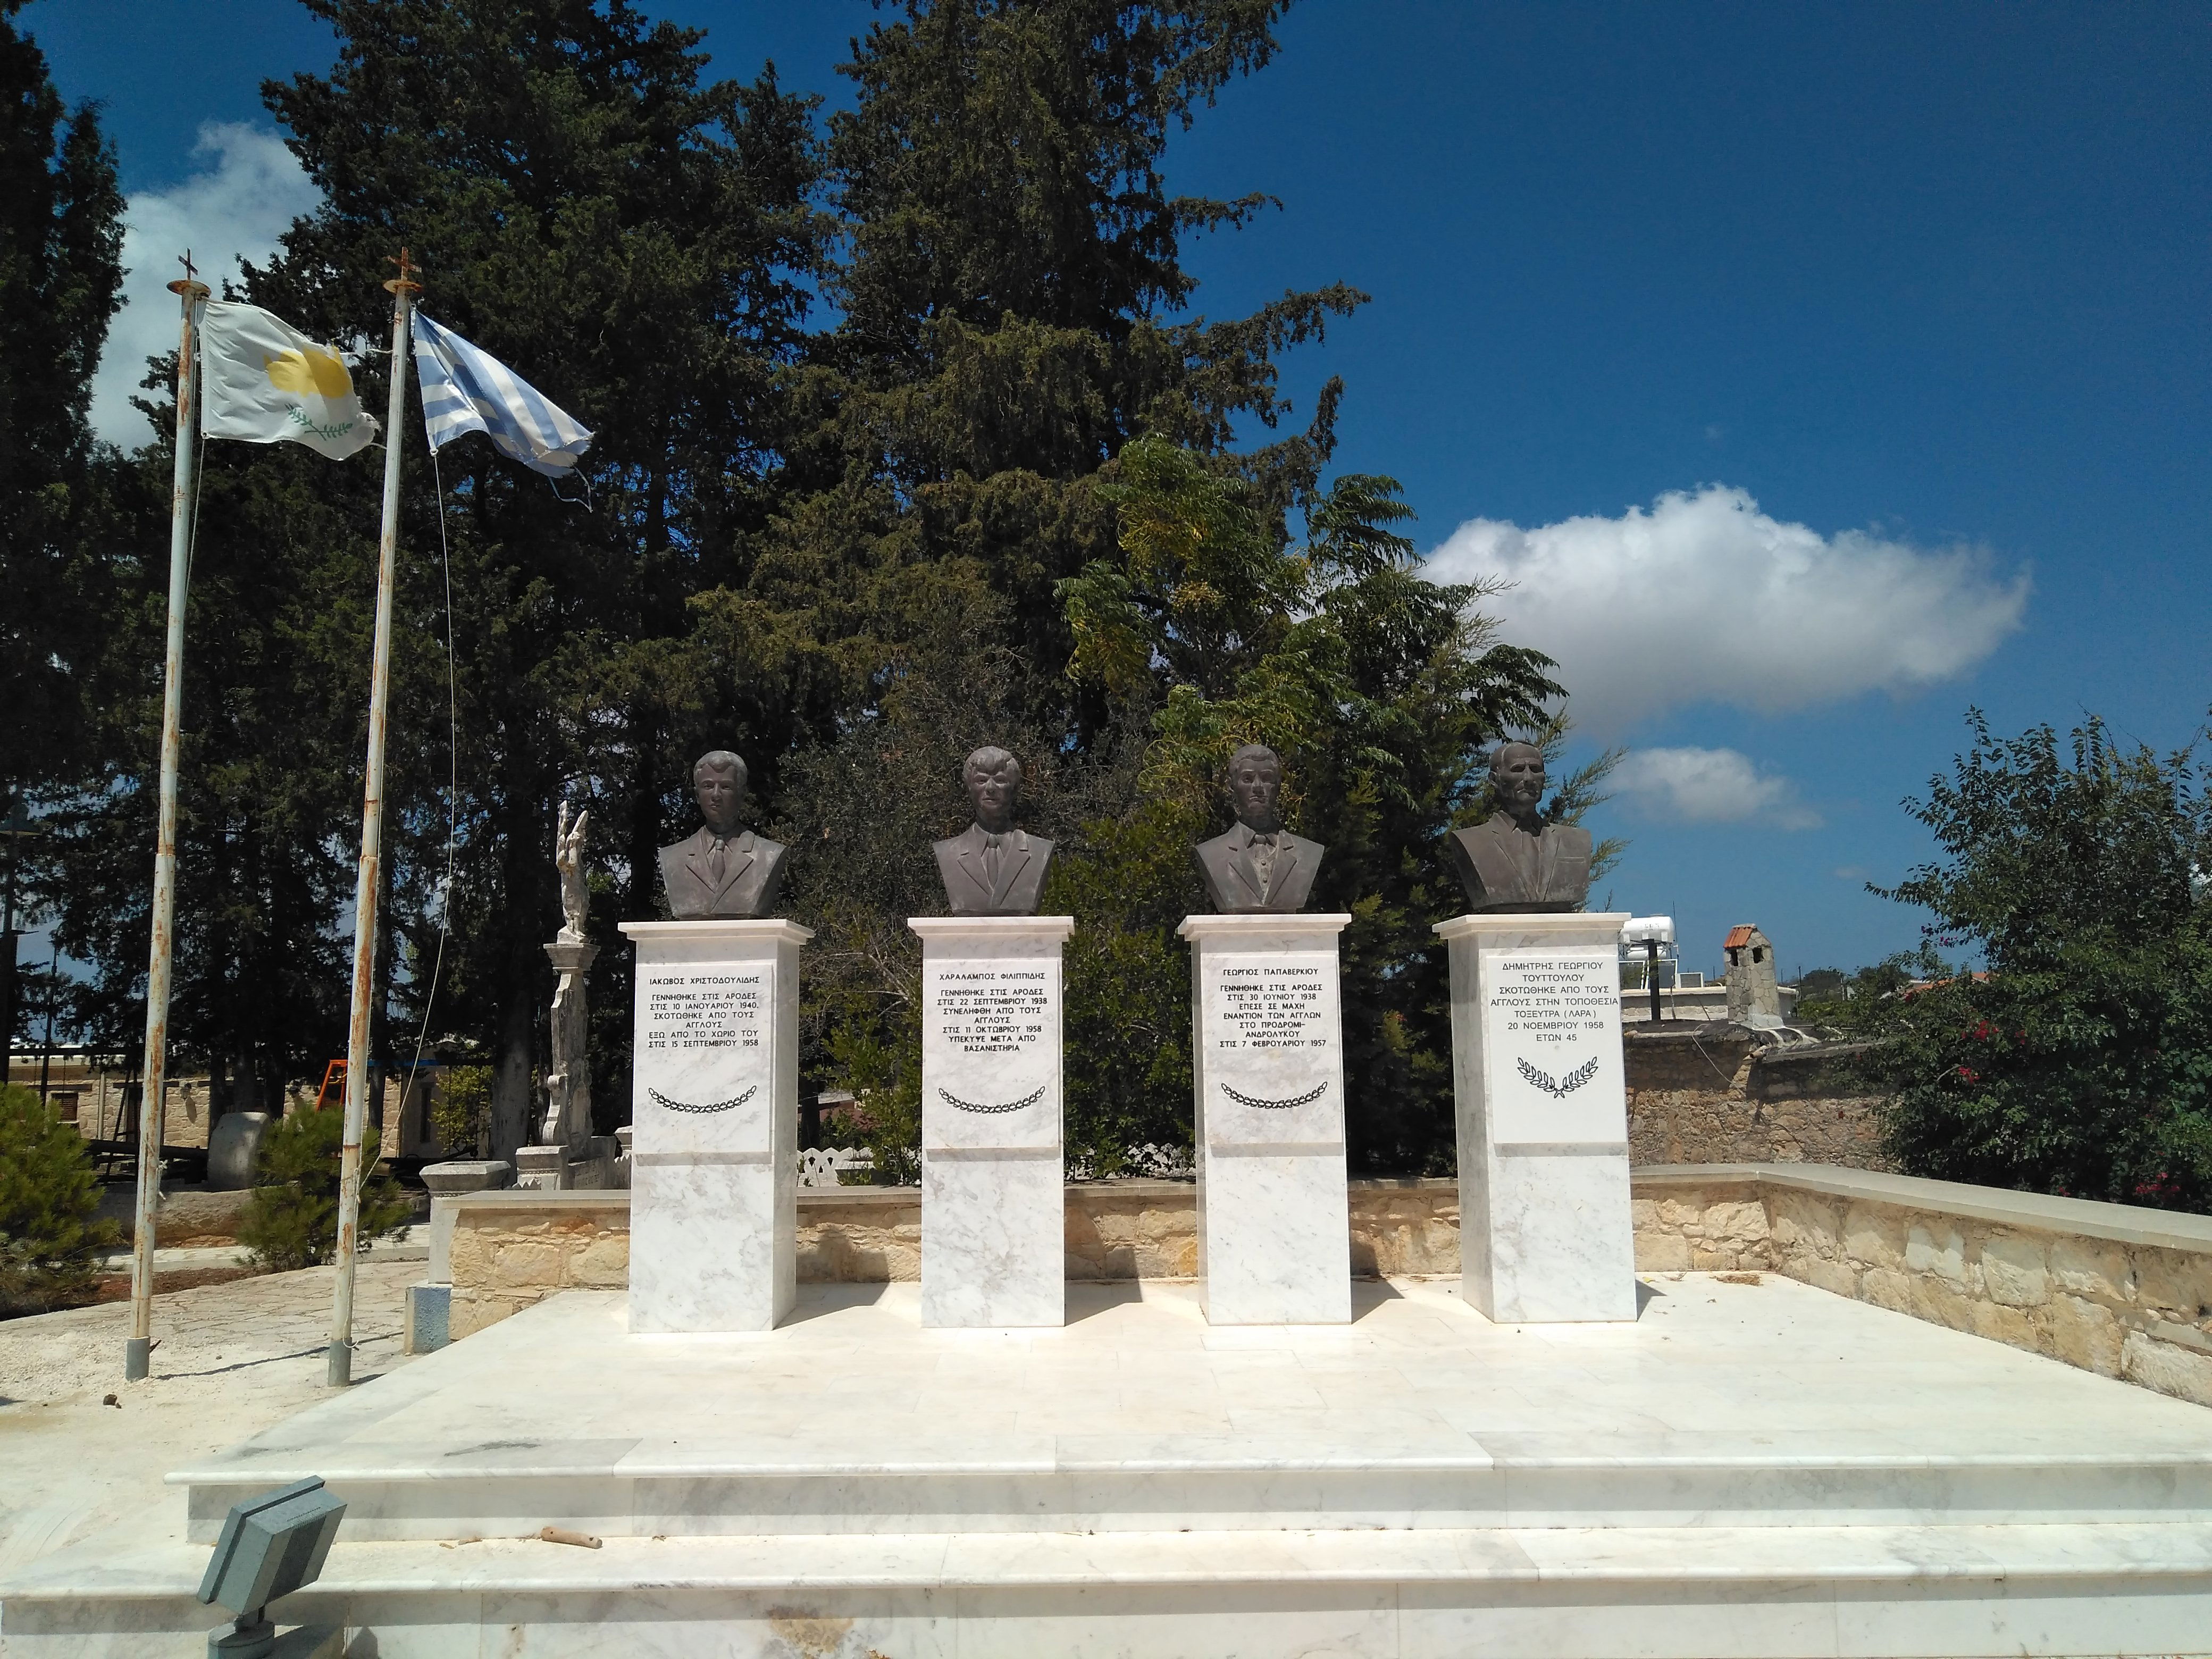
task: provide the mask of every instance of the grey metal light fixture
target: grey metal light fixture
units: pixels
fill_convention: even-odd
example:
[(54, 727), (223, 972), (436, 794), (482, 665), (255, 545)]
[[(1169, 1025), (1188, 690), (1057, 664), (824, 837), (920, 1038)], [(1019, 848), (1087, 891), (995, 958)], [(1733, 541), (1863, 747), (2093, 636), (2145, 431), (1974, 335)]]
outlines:
[[(221, 1605), (236, 1614), (230, 1630), (210, 1632), (209, 1659), (269, 1659), (280, 1652), (280, 1641), (266, 1613), (267, 1605), (317, 1579), (346, 1509), (315, 1476), (247, 1500), (230, 1509), (197, 1595), (201, 1603)], [(334, 1644), (335, 1629), (295, 1630), (281, 1640), (283, 1652), (303, 1658)]]

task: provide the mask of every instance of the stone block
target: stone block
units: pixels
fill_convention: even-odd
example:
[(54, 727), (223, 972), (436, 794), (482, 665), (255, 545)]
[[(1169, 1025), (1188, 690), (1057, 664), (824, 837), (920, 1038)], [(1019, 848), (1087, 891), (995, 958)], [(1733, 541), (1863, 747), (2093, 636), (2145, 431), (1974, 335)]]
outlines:
[(1865, 1272), (1861, 1280), (1860, 1296), (1862, 1299), (1874, 1305), (1900, 1313), (1911, 1314), (1911, 1279), (1906, 1273), (1889, 1268), (1873, 1268)]
[(1832, 1293), (1854, 1299), (1859, 1299), (1860, 1287), (1858, 1270), (1848, 1263), (1825, 1260), (1815, 1260), (1806, 1264), (1805, 1281)]
[(1911, 1224), (1905, 1237), (1905, 1266), (1917, 1275), (1936, 1277), (1957, 1291), (1964, 1291), (1968, 1284), (1965, 1258), (1965, 1241), (1956, 1230), (1934, 1218)]
[(2052, 1297), (2048, 1316), (2053, 1356), (2069, 1364), (2108, 1376), (2119, 1376), (2124, 1332), (2111, 1310), (2100, 1303), (2063, 1294)]
[(569, 1283), (580, 1287), (619, 1288), (628, 1284), (629, 1241), (627, 1231), (617, 1232), (606, 1232), (583, 1242), (570, 1267)]
[(1911, 1279), (1909, 1310), (1914, 1316), (1958, 1330), (1973, 1332), (1976, 1328), (1976, 1308), (1980, 1305), (1960, 1292), (1943, 1278), (1917, 1273)]
[(516, 1237), (497, 1243), (493, 1254), (491, 1283), (501, 1287), (557, 1288), (564, 1284), (568, 1252), (557, 1243), (538, 1238)]
[(2206, 1316), (2208, 1308), (2212, 1306), (2212, 1257), (2146, 1247), (2134, 1252), (2136, 1304), (2185, 1323), (2194, 1323)]
[(2165, 1394), (2212, 1407), (2212, 1356), (2154, 1340), (2138, 1332), (2130, 1332), (2124, 1340), (2120, 1374), (2130, 1381)]
[(1732, 1250), (1713, 1249), (1700, 1241), (1692, 1241), (1692, 1264), (1693, 1271), (1705, 1272), (1734, 1271), (1741, 1265), (1737, 1254)]
[(1635, 1236), (1635, 1265), (1640, 1272), (1675, 1272), (1690, 1270), (1692, 1265), (1690, 1242), (1678, 1234), (1638, 1231)]
[(1632, 1228), (1639, 1235), (1656, 1230), (1662, 1225), (1662, 1206), (1659, 1201), (1649, 1199), (1633, 1199), (1631, 1206)]
[(1717, 1247), (1741, 1251), (1766, 1243), (1770, 1229), (1764, 1204), (1757, 1201), (1734, 1200), (1712, 1204), (1705, 1210), (1699, 1219), (1700, 1232)]
[(1790, 1254), (1808, 1254), (1830, 1261), (1838, 1255), (1840, 1224), (1836, 1205), (1814, 1194), (1785, 1191), (1774, 1194), (1771, 1200), (1772, 1214), (1769, 1230), (1776, 1243)]
[(1984, 1238), (1979, 1253), (1984, 1291), (1990, 1302), (2015, 1308), (2037, 1307), (2047, 1303), (2049, 1282), (2045, 1255), (2039, 1243), (2032, 1238), (2014, 1235), (1999, 1234)]
[(1705, 1210), (1702, 1200), (1694, 1196), (1686, 1197), (1668, 1196), (1657, 1201), (1658, 1218), (1663, 1225), (1678, 1230), (1688, 1230), (1698, 1227)]
[(2135, 1274), (2127, 1251), (2120, 1246), (2092, 1240), (2060, 1237), (2051, 1240), (2047, 1255), (2051, 1275), (2056, 1288), (2075, 1296), (2092, 1297), (2112, 1305), (2125, 1305), (2135, 1297)]
[(1977, 1335), (2031, 1352), (2045, 1352), (2046, 1345), (2035, 1319), (2022, 1308), (1984, 1300), (1972, 1303), (1972, 1328)]
[(1905, 1240), (1903, 1218), (1899, 1212), (1885, 1206), (1855, 1202), (1847, 1211), (1843, 1222), (1842, 1250), (1846, 1258), (1869, 1267), (1896, 1269), (1905, 1266)]

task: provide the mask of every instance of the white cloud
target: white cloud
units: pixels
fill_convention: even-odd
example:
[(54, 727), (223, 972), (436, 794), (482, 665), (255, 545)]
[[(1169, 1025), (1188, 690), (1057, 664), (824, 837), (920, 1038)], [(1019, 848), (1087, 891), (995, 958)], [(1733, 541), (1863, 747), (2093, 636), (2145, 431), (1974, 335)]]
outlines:
[(1808, 526), (1770, 518), (1743, 489), (1711, 486), (1662, 495), (1649, 512), (1632, 507), (1619, 518), (1581, 517), (1530, 530), (1486, 519), (1464, 522), (1427, 560), (1428, 574), (1440, 581), (1503, 575), (1516, 585), (1487, 603), (1506, 622), (1509, 638), (1556, 657), (1577, 724), (1595, 735), (1609, 735), (1676, 707), (1717, 702), (1767, 714), (1791, 710), (1878, 690), (1901, 696), (1956, 677), (1979, 663), (2021, 624), (2031, 585), (2026, 574), (2000, 574), (1986, 549), (1960, 544), (1931, 550), (1862, 531), (1825, 538)]
[(1631, 750), (1607, 782), (1656, 817), (1691, 823), (1762, 823), (1789, 830), (1819, 827), (1823, 819), (1800, 799), (1795, 784), (1785, 777), (1761, 773), (1747, 757), (1730, 748), (1662, 747)]
[(207, 124), (200, 128), (193, 155), (212, 162), (170, 189), (135, 192), (127, 201), (123, 253), (125, 307), (113, 320), (93, 386), (91, 422), (98, 436), (131, 449), (144, 444), (152, 434), (147, 421), (131, 405), (146, 371), (146, 359), (174, 351), (179, 338), (179, 304), (165, 285), (183, 274), (177, 258), (190, 248), (204, 280), (221, 296), (223, 278), (237, 275), (240, 258), (259, 263), (270, 254), (294, 219), (317, 206), (320, 194), (276, 133), (242, 124)]

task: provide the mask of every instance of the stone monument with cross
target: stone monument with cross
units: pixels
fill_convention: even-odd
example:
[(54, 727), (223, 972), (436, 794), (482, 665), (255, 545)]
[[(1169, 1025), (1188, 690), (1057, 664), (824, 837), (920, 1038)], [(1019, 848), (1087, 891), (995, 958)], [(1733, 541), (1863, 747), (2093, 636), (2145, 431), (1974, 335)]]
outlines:
[(1543, 817), (1546, 767), (1540, 748), (1510, 742), (1493, 751), (1489, 779), (1499, 810), (1483, 823), (1450, 834), (1447, 853), (1467, 891), (1470, 911), (1434, 928), (1449, 946), (1462, 1220), (1462, 1291), (1468, 1302), (1494, 1321), (1518, 1322), (1632, 1320), (1637, 1316), (1619, 987), (1619, 939), (1628, 915), (1584, 913), (1592, 852), (1589, 831)]
[(968, 829), (933, 845), (949, 915), (910, 919), (923, 944), (922, 1200), (921, 1321), (926, 1326), (1003, 1328), (1061, 1325), (1065, 1317), (1065, 1188), (1062, 1116), (1062, 946), (1074, 928), (1072, 916), (1036, 916), (1054, 846), (1015, 823), (1024, 776), (1018, 760), (1002, 748), (986, 746), (968, 756), (961, 770), (974, 815)]

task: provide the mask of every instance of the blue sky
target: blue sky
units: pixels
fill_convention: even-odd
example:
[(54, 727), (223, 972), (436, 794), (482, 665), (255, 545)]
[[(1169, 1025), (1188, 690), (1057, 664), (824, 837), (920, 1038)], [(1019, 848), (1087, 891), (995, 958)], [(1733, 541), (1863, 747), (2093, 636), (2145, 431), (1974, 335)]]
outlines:
[[(2207, 582), (2212, 329), (2205, 289), (2212, 226), (2212, 17), (2198, 6), (1362, 4), (1312, 0), (1291, 12), (1275, 64), (1230, 90), (1170, 154), (1174, 184), (1195, 193), (1274, 192), (1284, 211), (1192, 250), (1200, 311), (1234, 315), (1288, 288), (1346, 279), (1375, 302), (1285, 369), (1301, 416), (1327, 374), (1347, 380), (1340, 465), (1400, 477), (1442, 569), (1517, 576), (1499, 603), (1513, 635), (1563, 657), (1584, 738), (1631, 745), (1622, 791), (1596, 823), (1633, 843), (1611, 887), (1615, 907), (1680, 918), (1686, 965), (1715, 967), (1728, 925), (1759, 922), (1786, 967), (1857, 964), (1915, 941), (1917, 917), (1866, 893), (1929, 851), (1899, 804), (1957, 751), (1969, 702), (2006, 732), (2093, 711), (2161, 750), (2188, 740), (2212, 702), (2212, 583)], [(104, 100), (140, 231), (133, 247), (158, 295), (152, 242), (257, 251), (307, 198), (266, 135), (258, 80), (328, 64), (329, 36), (289, 0), (229, 0), (219, 15), (183, 0), (34, 0), (21, 21), (43, 41), (66, 95)], [(648, 9), (707, 27), (718, 73), (748, 76), (772, 56), (787, 83), (845, 98), (832, 67), (873, 12), (848, 0), (766, 6), (700, 1)], [(174, 329), (163, 295), (131, 320), (156, 337)]]

